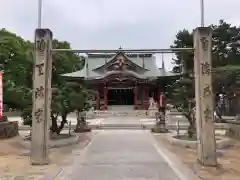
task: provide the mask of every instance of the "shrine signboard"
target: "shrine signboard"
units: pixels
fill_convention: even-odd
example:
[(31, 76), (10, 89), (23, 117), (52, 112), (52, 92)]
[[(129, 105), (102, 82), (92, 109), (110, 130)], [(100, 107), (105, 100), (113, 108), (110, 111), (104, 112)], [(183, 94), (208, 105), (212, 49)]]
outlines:
[(3, 119), (2, 117), (3, 115), (3, 79), (2, 72), (0, 72), (0, 121), (4, 120)]

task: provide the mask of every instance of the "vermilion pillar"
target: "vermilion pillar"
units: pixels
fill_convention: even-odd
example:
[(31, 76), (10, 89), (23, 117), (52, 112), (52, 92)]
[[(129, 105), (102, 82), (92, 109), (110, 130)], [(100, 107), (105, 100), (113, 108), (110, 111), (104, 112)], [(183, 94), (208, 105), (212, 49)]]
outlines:
[(108, 89), (106, 85), (104, 87), (104, 109), (107, 110), (108, 104), (108, 96), (107, 98), (108, 94)]
[(143, 108), (144, 110), (146, 97), (145, 94), (146, 96), (145, 91), (145, 87), (143, 85), (142, 90), (142, 110)]
[(96, 109), (99, 110), (100, 108), (100, 95), (98, 89), (96, 92)]
[(164, 95), (162, 91), (160, 94), (159, 103), (160, 107), (164, 106)]
[(161, 105), (161, 101), (160, 103), (161, 99), (161, 91), (159, 85), (157, 88), (157, 93), (156, 100), (158, 101), (159, 105), (160, 107)]
[[(149, 87), (147, 86), (145, 90), (145, 99), (149, 104)], [(146, 108), (148, 108), (147, 106)]]
[(134, 104), (136, 108), (138, 104), (138, 90), (137, 85), (135, 85), (134, 90)]

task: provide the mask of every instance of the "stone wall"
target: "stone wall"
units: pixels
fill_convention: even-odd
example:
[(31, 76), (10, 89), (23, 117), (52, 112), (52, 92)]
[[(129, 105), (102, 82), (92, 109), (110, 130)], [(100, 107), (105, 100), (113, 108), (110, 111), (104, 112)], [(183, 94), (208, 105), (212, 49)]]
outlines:
[(14, 122), (0, 122), (0, 139), (9, 138), (13, 137), (18, 135), (18, 122), (16, 121), (12, 121)]

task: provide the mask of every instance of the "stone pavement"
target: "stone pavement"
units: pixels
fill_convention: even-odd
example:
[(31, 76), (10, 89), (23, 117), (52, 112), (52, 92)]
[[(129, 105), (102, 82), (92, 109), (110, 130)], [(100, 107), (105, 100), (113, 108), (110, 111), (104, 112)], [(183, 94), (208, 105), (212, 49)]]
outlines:
[(117, 125), (141, 125), (141, 122), (138, 117), (131, 117), (125, 116), (121, 117), (122, 116), (118, 117), (109, 117), (104, 119), (101, 123), (101, 125), (110, 125), (108, 124)]
[[(40, 170), (29, 165), (29, 161), (28, 158), (21, 157), (19, 163), (22, 164), (21, 167), (28, 167), (29, 173), (24, 171), (22, 172), (18, 172), (18, 167), (12, 170), (12, 173), (16, 173), (26, 178), (30, 176), (26, 174), (39, 174), (39, 180), (46, 174), (45, 170), (57, 172), (63, 168), (63, 170), (55, 180), (73, 180), (77, 179), (92, 180), (98, 179), (105, 180), (114, 180), (127, 179), (132, 180), (136, 179), (141, 180), (147, 179), (148, 180), (180, 180), (180, 178), (175, 174), (176, 170), (171, 168), (168, 164), (164, 155), (160, 153), (153, 141), (150, 132), (143, 130), (122, 130), (121, 128), (117, 130), (99, 130), (88, 147), (83, 150), (79, 148), (76, 148), (69, 150), (69, 148), (60, 148), (62, 153), (54, 153), (57, 161), (57, 157), (61, 157), (61, 162), (57, 163), (55, 162), (48, 167), (44, 167)], [(99, 124), (103, 125), (124, 126), (129, 126), (134, 125), (139, 126), (145, 123), (155, 123), (155, 121), (150, 119), (141, 120), (137, 117), (111, 117), (99, 120)], [(2, 164), (6, 164), (7, 159), (3, 158)], [(67, 155), (68, 162), (65, 162), (66, 156)], [(18, 156), (12, 156), (12, 163), (13, 159)], [(7, 170), (3, 173), (11, 172)], [(9, 164), (9, 166), (13, 166), (13, 164)], [(53, 178), (49, 178), (49, 180), (53, 180)], [(187, 178), (181, 178), (187, 180)]]
[(148, 131), (140, 130), (108, 130), (104, 131), (101, 131), (94, 137), (92, 141), (86, 149), (84, 155), (75, 158), (74, 166), (66, 166), (61, 174), (55, 179), (63, 180), (67, 179), (72, 180), (77, 180), (80, 178), (86, 180), (94, 180), (98, 179), (103, 180), (141, 180), (180, 180), (162, 156), (158, 152), (154, 145), (153, 145), (150, 133)]

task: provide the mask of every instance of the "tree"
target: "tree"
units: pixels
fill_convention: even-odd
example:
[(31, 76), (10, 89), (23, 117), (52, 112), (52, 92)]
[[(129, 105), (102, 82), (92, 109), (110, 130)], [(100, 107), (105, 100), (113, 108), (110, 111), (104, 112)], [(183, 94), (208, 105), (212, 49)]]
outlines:
[(31, 88), (29, 84), (29, 80), (33, 78), (31, 74), (32, 70), (32, 58), (31, 49), (32, 47), (30, 41), (25, 41), (20, 37), (12, 33), (11, 33), (4, 29), (0, 29), (0, 69), (3, 73), (3, 95), (4, 103), (9, 104), (14, 107), (22, 108), (22, 104), (21, 102), (24, 94)]
[[(83, 63), (84, 59), (72, 53), (66, 52), (66, 53), (53, 54), (52, 80), (52, 84), (53, 90), (51, 108), (51, 117), (52, 125), (51, 129), (52, 133), (54, 133), (59, 134), (64, 127), (67, 122), (67, 117), (69, 113), (74, 111), (76, 109), (73, 109), (72, 105), (72, 101), (74, 101), (75, 100), (71, 97), (74, 92), (73, 88), (67, 85), (67, 82), (65, 78), (60, 75), (66, 73), (81, 69), (83, 67)], [(32, 104), (31, 102), (28, 106), (29, 108), (24, 109), (22, 116), (24, 120), (24, 124), (32, 125), (31, 124), (31, 110)], [(59, 42), (56, 40), (54, 40), (53, 44), (58, 47), (62, 49), (70, 47), (68, 43), (66, 42)], [(60, 117), (60, 120), (61, 118), (60, 125), (58, 125), (58, 121)], [(81, 96), (81, 94), (77, 95)], [(31, 98), (30, 96), (27, 98)]]
[[(183, 65), (186, 71), (193, 71), (193, 58), (194, 56), (193, 51), (183, 51), (181, 52), (176, 52), (175, 55), (176, 55), (176, 59), (174, 59), (174, 63), (173, 72), (178, 73), (180, 73), (183, 69)], [(192, 48), (193, 46), (193, 34), (188, 31), (189, 30), (184, 29), (184, 30), (178, 32), (176, 36), (176, 40), (174, 41), (174, 45), (171, 46), (171, 48)]]
[[(212, 43), (213, 45), (212, 49), (213, 71), (213, 88), (215, 92), (224, 92), (230, 94), (234, 92), (237, 86), (236, 79), (239, 73), (240, 68), (236, 68), (236, 66), (240, 66), (239, 56), (240, 54), (240, 28), (227, 23), (223, 20), (219, 20), (219, 24), (210, 26), (213, 31)], [(194, 61), (193, 58), (194, 56), (192, 51), (186, 51), (182, 52), (176, 52), (176, 58), (174, 61), (175, 66), (173, 68), (173, 72), (182, 72), (184, 75), (183, 79), (187, 77), (189, 78), (193, 72)], [(177, 48), (188, 47), (193, 47), (193, 33), (185, 29), (178, 32), (176, 36), (176, 39), (171, 47)], [(188, 97), (183, 94), (178, 97), (184, 97), (186, 98), (179, 99), (178, 103), (187, 104), (187, 102), (191, 101), (192, 97)], [(181, 91), (181, 88), (184, 88), (184, 86), (178, 86), (176, 91)], [(189, 91), (194, 92), (194, 88), (189, 86)], [(183, 110), (187, 110), (185, 107)], [(184, 69), (184, 72), (181, 71)]]
[[(58, 88), (53, 88), (52, 100), (51, 107), (51, 117), (52, 125), (51, 129), (52, 133), (60, 134), (61, 131), (64, 127), (67, 122), (67, 116), (71, 111), (69, 99), (67, 94), (71, 92), (71, 90), (69, 87), (65, 86), (64, 87)], [(58, 124), (58, 119), (59, 115), (61, 117), (61, 121), (59, 127)]]
[[(4, 90), (4, 103), (16, 108), (22, 110), (22, 117), (24, 121), (24, 124), (31, 125), (32, 117), (32, 94), (33, 50), (33, 42), (27, 41), (13, 33), (10, 32), (4, 29), (0, 29), (0, 70), (4, 72), (3, 78)], [(79, 70), (83, 67), (85, 59), (76, 54), (71, 52), (63, 52), (59, 53), (53, 53), (52, 82), (53, 92), (51, 118), (53, 127), (51, 128), (53, 132), (58, 134), (62, 129), (67, 121), (67, 114), (73, 111), (71, 104), (73, 99), (72, 94), (75, 90), (70, 87), (66, 86), (66, 79), (60, 76), (62, 74), (71, 72)], [(59, 41), (55, 39), (53, 42), (53, 47), (63, 49), (70, 49), (71, 48), (69, 43), (65, 41)], [(58, 117), (61, 117), (61, 121), (60, 126), (57, 125), (57, 121)]]
[[(181, 78), (173, 86), (175, 90), (174, 95), (175, 106), (183, 113), (188, 120), (190, 125), (188, 131), (189, 137), (192, 137), (195, 132), (195, 127), (194, 104), (194, 80), (193, 76), (194, 66), (194, 56), (193, 51), (185, 51), (176, 53), (176, 58), (174, 61), (175, 65), (173, 68), (173, 72), (182, 72), (183, 74)], [(236, 60), (232, 60), (239, 56), (235, 53), (238, 46), (234, 43), (239, 39), (239, 29), (227, 23), (222, 20), (220, 20), (218, 25), (213, 25), (209, 26), (213, 29), (212, 45), (213, 44), (212, 52), (213, 66), (215, 69), (215, 74), (213, 82), (214, 88), (215, 90), (219, 90), (220, 87), (223, 83), (218, 83), (224, 81), (217, 81), (220, 77), (228, 80), (224, 82), (224, 87), (230, 83), (234, 83), (229, 77), (233, 77), (234, 73), (230, 73), (230, 75), (223, 77), (223, 75), (218, 73), (222, 70), (216, 68), (220, 66), (225, 66), (230, 63), (236, 63)], [(171, 47), (178, 48), (189, 48), (193, 47), (193, 32), (189, 32), (189, 31), (185, 29), (178, 32), (176, 36), (176, 39)], [(231, 60), (228, 58), (231, 57)]]
[(76, 82), (69, 82), (68, 84), (73, 90), (69, 95), (71, 109), (76, 112), (77, 116), (77, 124), (75, 130), (75, 132), (85, 132), (90, 131), (90, 129), (87, 125), (86, 120), (86, 111), (88, 111), (92, 106), (90, 102), (92, 101), (95, 96), (95, 92), (91, 90), (86, 89), (80, 84)]
[(194, 78), (189, 74), (184, 74), (182, 78), (177, 81), (176, 82), (172, 87), (174, 90), (173, 97), (174, 103), (175, 101), (175, 106), (179, 111), (183, 113), (183, 114), (187, 119), (189, 123), (188, 132), (189, 138), (194, 138), (192, 137), (196, 134), (196, 130), (195, 121), (196, 121), (195, 117), (195, 113), (194, 109), (195, 105), (194, 94)]
[[(209, 26), (212, 28), (213, 32), (212, 42), (213, 48), (212, 47), (213, 57), (213, 65), (214, 69), (216, 67), (223, 66), (231, 64), (232, 65), (240, 65), (240, 61), (238, 61), (238, 60), (240, 56), (240, 28), (237, 27), (227, 23), (223, 20), (219, 20), (219, 24)], [(175, 65), (173, 69), (173, 71), (179, 71), (179, 67), (183, 66), (184, 64), (187, 71), (192, 71), (193, 69), (193, 52), (191, 51), (184, 51), (182, 52), (177, 52), (176, 54), (176, 58), (174, 61)], [(176, 39), (171, 47), (176, 48), (192, 48), (193, 46), (193, 32), (189, 32), (188, 30), (184, 29), (180, 31), (176, 34)]]
[[(52, 76), (52, 84), (54, 87), (59, 86), (60, 86), (65, 83), (66, 83), (66, 79), (59, 75), (72, 72), (77, 71), (83, 68), (85, 61), (84, 57), (78, 55), (74, 53), (65, 51), (67, 52), (62, 52), (54, 53), (53, 56)], [(53, 48), (58, 49), (69, 49), (71, 48), (69, 43), (65, 41), (62, 42), (57, 40), (53, 40)]]

